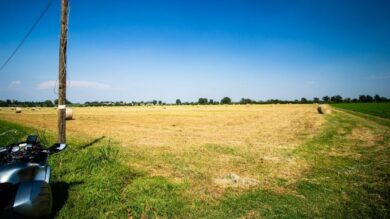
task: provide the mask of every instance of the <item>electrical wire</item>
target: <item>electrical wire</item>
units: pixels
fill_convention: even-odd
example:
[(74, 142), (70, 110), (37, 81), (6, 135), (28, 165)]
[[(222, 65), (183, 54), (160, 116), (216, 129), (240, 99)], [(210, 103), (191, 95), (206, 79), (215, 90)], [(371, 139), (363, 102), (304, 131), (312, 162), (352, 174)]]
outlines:
[(49, 0), (45, 7), (33, 24), (21, 41), (11, 54), (1, 66), (0, 69), (0, 73), (4, 68), (10, 61), (14, 56), (30, 35), (38, 24), (42, 18), (46, 13), (52, 4), (54, 0)]

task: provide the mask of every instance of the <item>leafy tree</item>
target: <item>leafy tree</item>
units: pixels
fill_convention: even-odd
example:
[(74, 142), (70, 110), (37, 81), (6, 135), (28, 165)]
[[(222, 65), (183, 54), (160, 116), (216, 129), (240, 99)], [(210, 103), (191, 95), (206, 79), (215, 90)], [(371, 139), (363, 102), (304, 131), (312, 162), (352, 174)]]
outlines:
[(221, 99), (221, 104), (231, 104), (232, 101), (231, 100), (229, 97), (225, 97)]
[(152, 102), (154, 106), (155, 105), (157, 104), (157, 100), (153, 100)]
[(326, 96), (322, 97), (323, 102), (328, 103), (330, 100), (329, 96)]
[(381, 98), (377, 93), (374, 97), (375, 102), (381, 102)]
[(240, 100), (240, 104), (251, 104), (253, 102), (255, 102), (250, 99), (248, 98), (243, 98)]
[(209, 102), (209, 104), (214, 104), (214, 100), (212, 99), (210, 99)]
[(314, 97), (313, 100), (314, 103), (319, 103), (320, 101), (321, 100), (317, 97)]
[(331, 98), (331, 102), (337, 103), (341, 103), (343, 100), (343, 98), (339, 95), (335, 95), (337, 96), (332, 96)]
[(373, 102), (374, 100), (374, 98), (372, 96), (368, 95), (366, 97), (366, 101), (369, 102)]
[[(65, 104), (73, 104), (67, 99), (65, 99)], [(57, 105), (58, 105), (58, 99), (55, 99), (54, 104)]]
[(176, 105), (181, 105), (182, 103), (180, 99), (176, 99)]
[(41, 104), (45, 107), (54, 107), (54, 105), (52, 101), (51, 100), (47, 100), (43, 102), (45, 103)]
[(198, 104), (204, 105), (208, 103), (208, 99), (206, 98), (199, 98), (198, 100)]
[(307, 103), (308, 102), (306, 98), (304, 97), (302, 97), (300, 102), (303, 103)]
[(367, 102), (367, 99), (365, 95), (359, 95), (359, 102)]

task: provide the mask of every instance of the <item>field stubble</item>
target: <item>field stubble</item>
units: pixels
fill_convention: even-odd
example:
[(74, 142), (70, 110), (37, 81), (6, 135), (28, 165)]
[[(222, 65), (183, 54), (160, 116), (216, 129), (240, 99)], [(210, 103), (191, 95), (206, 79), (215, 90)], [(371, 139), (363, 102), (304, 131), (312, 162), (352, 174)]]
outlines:
[[(281, 180), (287, 184), (296, 182), (309, 166), (304, 160), (300, 160), (293, 156), (293, 150), (305, 141), (319, 132), (324, 121), (323, 115), (317, 114), (315, 105), (241, 105), (237, 106), (163, 106), (73, 108), (75, 118), (67, 123), (68, 135), (83, 138), (97, 139), (105, 136), (118, 142), (123, 146), (129, 166), (145, 171), (152, 175), (166, 177), (174, 182), (185, 182), (188, 186), (187, 192), (189, 196), (204, 199), (213, 199), (219, 197), (228, 188), (239, 190), (244, 190), (254, 185), (277, 192), (294, 192), (287, 191), (285, 186), (279, 187), (277, 182)], [(17, 114), (9, 109), (0, 111), (0, 118), (14, 122), (31, 125), (40, 129), (56, 130), (56, 109), (43, 108), (36, 110), (24, 109), (22, 114)]]

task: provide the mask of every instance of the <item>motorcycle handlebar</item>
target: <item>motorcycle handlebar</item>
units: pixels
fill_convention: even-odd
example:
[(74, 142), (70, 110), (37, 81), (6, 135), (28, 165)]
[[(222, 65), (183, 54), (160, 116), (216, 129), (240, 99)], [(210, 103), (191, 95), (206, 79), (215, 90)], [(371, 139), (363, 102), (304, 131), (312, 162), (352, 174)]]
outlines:
[(50, 154), (56, 153), (61, 151), (65, 149), (67, 146), (67, 144), (55, 143), (57, 144), (52, 145), (48, 150)]
[(0, 146), (0, 153), (2, 153), (8, 150), (7, 149), (7, 148)]
[[(59, 152), (63, 150), (67, 147), (67, 144), (63, 144), (58, 143), (54, 144), (48, 148), (41, 148), (42, 151), (46, 151), (51, 154)], [(9, 148), (8, 147), (0, 146), (0, 153), (8, 152), (9, 150)]]

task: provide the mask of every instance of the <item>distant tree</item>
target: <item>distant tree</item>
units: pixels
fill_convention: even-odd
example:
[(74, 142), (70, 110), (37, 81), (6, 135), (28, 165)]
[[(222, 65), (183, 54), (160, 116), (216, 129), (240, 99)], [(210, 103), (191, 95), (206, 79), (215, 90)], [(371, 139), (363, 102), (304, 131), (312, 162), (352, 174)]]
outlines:
[(264, 101), (262, 100), (258, 100), (260, 101), (255, 101), (255, 103), (260, 104), (264, 104)]
[(240, 102), (238, 103), (243, 104), (251, 104), (253, 101), (251, 99), (247, 98), (241, 98)]
[(330, 100), (329, 96), (326, 96), (322, 97), (323, 102), (328, 103)]
[(306, 98), (304, 97), (302, 97), (300, 102), (303, 103), (307, 103), (308, 102)]
[(366, 95), (359, 95), (359, 100), (358, 98), (359, 102), (367, 102), (367, 100)]
[(176, 105), (181, 105), (182, 103), (180, 99), (176, 99)]
[[(65, 99), (65, 104), (72, 104), (72, 102), (71, 102), (67, 99)], [(57, 105), (58, 105), (58, 99), (55, 99), (54, 104)]]
[(319, 103), (320, 101), (321, 100), (317, 97), (314, 97), (313, 100), (314, 103)]
[(157, 105), (157, 100), (153, 100), (152, 103), (153, 105)]
[(369, 102), (373, 102), (374, 100), (374, 98), (372, 96), (368, 95), (366, 95), (366, 101)]
[(343, 102), (348, 103), (352, 102), (351, 101), (351, 98), (344, 98)]
[(209, 104), (214, 104), (214, 100), (212, 99), (210, 99), (209, 102)]
[(45, 103), (41, 104), (45, 107), (54, 107), (54, 105), (52, 101), (51, 100), (47, 100), (43, 102)]
[(158, 102), (158, 105), (162, 105), (162, 101), (160, 99)]
[(229, 97), (225, 97), (221, 99), (221, 104), (231, 104), (232, 101), (231, 100)]
[(375, 102), (381, 102), (381, 98), (377, 93), (374, 97)]
[(335, 95), (337, 96), (332, 96), (331, 98), (331, 102), (336, 103), (340, 103), (344, 100), (343, 99), (340, 95)]
[(199, 98), (198, 100), (198, 104), (204, 105), (208, 103), (208, 99), (206, 98)]

